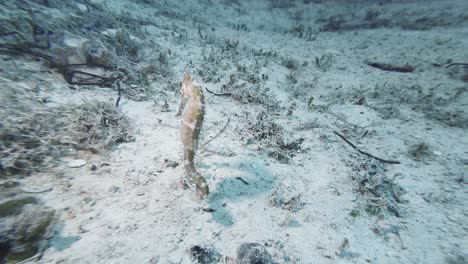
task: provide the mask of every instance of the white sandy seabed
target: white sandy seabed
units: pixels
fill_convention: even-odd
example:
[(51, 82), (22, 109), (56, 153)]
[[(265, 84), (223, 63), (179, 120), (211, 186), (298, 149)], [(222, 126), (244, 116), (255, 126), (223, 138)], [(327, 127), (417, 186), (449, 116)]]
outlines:
[[(147, 26), (148, 37), (171, 50), (171, 63), (174, 79), (181, 80), (184, 72), (192, 72), (202, 86), (213, 91), (222, 91), (222, 85), (229, 82), (231, 74), (241, 75), (238, 65), (243, 65), (250, 71), (267, 77), (258, 85), (279, 107), (270, 114), (289, 140), (304, 139), (299, 150), (286, 163), (270, 157), (259, 142), (245, 143), (248, 136), (247, 124), (263, 111), (270, 113), (263, 104), (243, 103), (231, 98), (206, 93), (206, 113), (202, 143), (218, 132), (230, 117), (229, 127), (198, 155), (199, 172), (207, 178), (211, 191), (210, 197), (203, 204), (197, 201), (193, 193), (180, 187), (179, 180), (183, 173), (182, 166), (167, 166), (168, 161), (182, 162), (179, 135), (180, 120), (174, 117), (180, 100), (175, 92), (157, 93), (150, 101), (139, 102), (123, 99), (120, 106), (132, 120), (137, 131), (135, 141), (121, 144), (107, 154), (97, 155), (80, 151), (63, 160), (84, 159), (88, 164), (79, 168), (71, 168), (64, 164), (50, 173), (40, 173), (22, 180), (26, 186), (52, 187), (52, 191), (39, 195), (43, 201), (58, 212), (59, 228), (39, 263), (191, 263), (189, 249), (195, 245), (214, 248), (228, 264), (236, 257), (236, 250), (243, 243), (263, 243), (278, 263), (466, 263), (468, 252), (468, 206), (467, 177), (468, 141), (466, 126), (449, 124), (433, 117), (436, 113), (431, 107), (446, 111), (467, 110), (466, 82), (447, 74), (448, 69), (433, 66), (451, 61), (468, 61), (468, 26), (435, 27), (425, 30), (404, 30), (398, 27), (322, 32), (312, 27), (310, 40), (285, 31), (301, 23), (314, 23), (318, 18), (340, 13), (358, 13), (369, 7), (391, 14), (428, 14), (443, 9), (447, 12), (468, 12), (466, 1), (435, 1), (383, 4), (343, 4), (324, 1), (300, 2), (289, 8), (271, 8), (271, 3), (264, 1), (199, 1), (172, 2), (166, 7), (187, 17), (153, 16), (156, 7), (124, 1), (106, 0), (109, 9), (121, 10), (157, 21), (162, 27)], [(397, 206), (398, 216), (385, 208), (375, 215), (366, 211), (369, 194), (361, 192), (357, 176), (373, 171), (405, 190)], [(76, 102), (91, 97), (101, 100), (116, 100), (107, 96), (116, 92), (104, 88), (69, 90), (58, 75), (43, 73), (42, 80), (63, 87), (51, 95), (52, 99)], [(234, 61), (210, 62), (203, 58), (212, 50), (219, 53), (225, 39), (239, 42)], [(368, 66), (366, 59), (416, 67), (413, 73), (384, 71)], [(402, 164), (386, 164), (359, 153), (332, 131), (343, 133), (360, 148), (382, 158), (398, 160)], [(424, 96), (431, 91), (435, 97), (449, 98), (461, 88), (465, 90), (451, 103), (438, 106)], [(249, 53), (251, 49), (276, 52), (279, 59), (270, 63)], [(301, 201), (297, 208), (275, 206), (274, 199), (297, 197)], [(430, 147), (419, 161), (410, 155), (411, 148), (422, 143)], [(220, 81), (204, 81), (198, 72), (209, 67)], [(201, 40), (194, 16), (205, 22), (202, 32), (214, 41)], [(314, 62), (323, 55), (333, 61), (321, 68)], [(170, 35), (170, 28), (187, 34), (184, 41)], [(280, 62), (287, 59), (298, 63), (288, 68)], [(169, 112), (160, 111), (165, 99), (169, 104)], [(247, 30), (238, 30), (235, 25), (246, 24)], [(89, 170), (94, 163), (98, 170)]]

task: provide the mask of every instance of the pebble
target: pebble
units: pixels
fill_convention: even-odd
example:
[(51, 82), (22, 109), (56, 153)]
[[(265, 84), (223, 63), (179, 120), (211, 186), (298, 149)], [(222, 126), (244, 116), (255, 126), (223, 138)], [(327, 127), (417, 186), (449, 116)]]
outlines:
[(174, 161), (166, 159), (165, 158), (164, 163), (166, 168), (170, 167), (171, 168), (175, 168), (180, 164), (176, 161)]
[(78, 160), (72, 160), (68, 161), (68, 166), (72, 168), (78, 168), (83, 166), (86, 165), (87, 162), (85, 160), (81, 159), (76, 159)]
[(89, 11), (88, 7), (86, 5), (79, 3), (76, 4), (77, 8), (81, 11), (79, 12), (85, 13)]
[(120, 191), (120, 187), (116, 186), (111, 186), (110, 188), (109, 186), (108, 192), (113, 193), (121, 192)]
[(437, 156), (441, 156), (443, 154), (441, 152), (437, 151), (433, 151), (433, 154)]

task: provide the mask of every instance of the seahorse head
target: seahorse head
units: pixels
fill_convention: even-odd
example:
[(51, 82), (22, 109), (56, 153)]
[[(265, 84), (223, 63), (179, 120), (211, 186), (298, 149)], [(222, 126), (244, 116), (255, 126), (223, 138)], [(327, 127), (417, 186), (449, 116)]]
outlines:
[(196, 82), (190, 75), (186, 73), (183, 80), (182, 85), (180, 92), (182, 98), (187, 97), (194, 97), (198, 95), (200, 91), (200, 87), (199, 86)]

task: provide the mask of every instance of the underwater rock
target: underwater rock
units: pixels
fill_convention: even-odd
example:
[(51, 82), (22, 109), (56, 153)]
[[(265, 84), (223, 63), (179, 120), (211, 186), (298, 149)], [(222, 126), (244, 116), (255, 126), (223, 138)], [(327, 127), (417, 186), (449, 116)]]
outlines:
[(219, 253), (213, 248), (209, 247), (205, 247), (197, 245), (190, 247), (190, 250), (191, 260), (196, 263), (205, 264), (215, 263), (219, 263), (220, 257), (221, 257)]
[[(4, 202), (0, 204), (0, 237), (0, 263), (6, 262), (7, 263), (20, 261), (33, 256), (45, 246), (45, 242), (44, 238), (49, 231), (49, 227), (53, 219), (54, 211), (39, 204), (37, 199), (33, 197), (21, 197)], [(16, 191), (21, 191), (15, 188)]]
[(6, 217), (18, 214), (21, 210), (26, 204), (37, 204), (37, 200), (33, 197), (21, 197), (23, 198), (19, 198), (6, 201), (0, 203), (0, 217)]
[(48, 228), (53, 219), (54, 211), (41, 205), (28, 204), (23, 207), (21, 214), (14, 219), (15, 224), (13, 228), (9, 233), (9, 240), (8, 247), (7, 262), (12, 261), (19, 261), (30, 257), (36, 254), (44, 245), (44, 236), (48, 233)]
[(113, 68), (115, 59), (113, 54), (102, 45), (98, 43), (92, 43), (92, 44), (86, 46), (87, 50), (86, 53), (87, 59), (89, 64), (101, 67), (108, 68)]
[(86, 64), (87, 60), (87, 56), (86, 47), (89, 40), (86, 38), (75, 35), (67, 32), (63, 36), (60, 43), (59, 43), (52, 48), (52, 51), (56, 60), (56, 63), (60, 65), (82, 64)]
[(257, 243), (245, 243), (241, 245), (237, 251), (237, 264), (271, 264), (275, 263), (272, 258), (272, 257), (265, 248), (265, 247)]

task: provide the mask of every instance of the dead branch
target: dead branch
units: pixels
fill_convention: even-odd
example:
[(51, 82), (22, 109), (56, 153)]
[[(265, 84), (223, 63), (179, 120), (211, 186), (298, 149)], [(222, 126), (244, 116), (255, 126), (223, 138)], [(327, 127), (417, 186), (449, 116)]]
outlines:
[(388, 160), (377, 157), (367, 152), (360, 149), (355, 145), (351, 142), (345, 137), (339, 133), (335, 131), (332, 131), (357, 151), (362, 154), (380, 161), (385, 163), (394, 164), (400, 164), (400, 162), (398, 161), (392, 160)]
[[(57, 68), (59, 73), (63, 75), (65, 80), (70, 84), (85, 85), (102, 85), (114, 82), (116, 80), (122, 77), (107, 77), (94, 74), (82, 71), (69, 69), (70, 67), (81, 66), (94, 66), (89, 64), (81, 64), (59, 65), (57, 64), (52, 56), (47, 55), (40, 52), (34, 51), (29, 48), (24, 48), (11, 45), (7, 44), (0, 44), (0, 53), (4, 48), (4, 51), (16, 53), (20, 53), (25, 54), (44, 59), (50, 63), (52, 67)], [(83, 82), (77, 82), (73, 81), (73, 77), (77, 74), (81, 74), (89, 77), (88, 80), (98, 79), (97, 81)], [(35, 48), (40, 48), (39, 46)]]
[(400, 66), (396, 65), (389, 64), (376, 62), (366, 62), (367, 65), (372, 67), (377, 68), (381, 70), (388, 71), (400, 72), (405, 73), (413, 72), (415, 69), (415, 68), (409, 65)]
[[(76, 70), (65, 70), (63, 74), (65, 78), (65, 79), (69, 84), (86, 85), (101, 85), (111, 83), (121, 78), (122, 77), (107, 77), (82, 71)], [(90, 77), (84, 81), (79, 82), (77, 81), (73, 81), (73, 77), (77, 74), (81, 74)], [(91, 81), (87, 82), (87, 80), (93, 80), (97, 78), (99, 80), (95, 81)], [(66, 66), (62, 68), (66, 68), (68, 66)]]
[(52, 63), (53, 61), (53, 57), (39, 52), (33, 51), (32, 50), (28, 48), (29, 49), (13, 46), (14, 45), (4, 44), (0, 44), (0, 49), (5, 49), (4, 51), (15, 53), (21, 53), (26, 54), (40, 58), (47, 60), (47, 61)]
[(231, 93), (217, 93), (212, 91), (207, 88), (205, 88), (209, 93), (217, 96), (230, 96), (233, 94)]
[(215, 139), (224, 132), (228, 125), (229, 125), (230, 121), (230, 117), (229, 117), (226, 123), (222, 129), (214, 136), (203, 144), (202, 144), (201, 148), (203, 148), (209, 143)]

